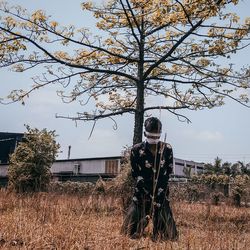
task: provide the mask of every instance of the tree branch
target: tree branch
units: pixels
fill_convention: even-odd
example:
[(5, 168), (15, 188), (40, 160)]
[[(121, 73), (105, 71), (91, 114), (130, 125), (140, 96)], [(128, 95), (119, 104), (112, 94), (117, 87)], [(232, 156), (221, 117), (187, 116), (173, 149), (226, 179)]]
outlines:
[(72, 64), (70, 63), (57, 58), (54, 56), (44, 48), (37, 43), (33, 40), (27, 37), (13, 32), (2, 27), (0, 27), (0, 29), (6, 32), (21, 38), (26, 40), (28, 41), (34, 45), (40, 50), (42, 51), (48, 56), (56, 62), (70, 67), (83, 69), (88, 70), (93, 72), (102, 73), (109, 73), (109, 74), (122, 76), (126, 78), (130, 79), (134, 81), (137, 81), (137, 78), (132, 77), (132, 76), (122, 72), (119, 72), (111, 70), (100, 69), (96, 68), (92, 68), (85, 66), (77, 64)]
[(140, 45), (140, 42), (136, 34), (135, 33), (133, 26), (133, 24), (132, 24), (127, 12), (127, 11), (124, 5), (122, 0), (120, 0), (120, 2), (121, 4), (126, 17), (131, 31), (133, 35), (133, 36), (137, 42), (138, 45)]
[(52, 34), (62, 38), (63, 39), (67, 40), (73, 43), (81, 45), (92, 49), (97, 49), (95, 50), (101, 51), (109, 55), (120, 58), (126, 60), (130, 62), (135, 62), (139, 61), (137, 59), (124, 56), (123, 55), (114, 53), (102, 47), (93, 45), (91, 44), (84, 43), (65, 36), (55, 31), (48, 28), (47, 27), (51, 27), (50, 26), (46, 24), (46, 27), (38, 24), (39, 23), (34, 22), (29, 19), (23, 17), (12, 12), (8, 11), (8, 13), (24, 21), (26, 21)]
[[(167, 59), (167, 57), (171, 56), (171, 55), (187, 37), (191, 35), (193, 32), (195, 30), (203, 23), (204, 19), (200, 19), (195, 25), (192, 25), (191, 29), (184, 34), (168, 52), (152, 65), (148, 68), (144, 74), (144, 79), (146, 79), (148, 75), (152, 72), (153, 69), (157, 67), (163, 62)], [(218, 0), (217, 2), (217, 6), (218, 5), (224, 0)]]
[(126, 109), (118, 111), (105, 114), (98, 114), (98, 115), (86, 113), (77, 113), (78, 115), (78, 117), (73, 117), (58, 115), (56, 113), (56, 118), (62, 118), (69, 119), (75, 121), (79, 120), (84, 121), (93, 121), (101, 119), (108, 118), (114, 116), (121, 115), (125, 113), (128, 113), (135, 112), (135, 109), (133, 108), (128, 108), (130, 109)]

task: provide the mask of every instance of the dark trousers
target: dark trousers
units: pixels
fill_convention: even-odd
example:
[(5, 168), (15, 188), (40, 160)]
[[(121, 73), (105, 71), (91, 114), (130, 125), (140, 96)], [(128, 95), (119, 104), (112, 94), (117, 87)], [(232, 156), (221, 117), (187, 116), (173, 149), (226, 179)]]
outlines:
[(164, 240), (170, 239), (171, 240), (175, 240), (178, 238), (178, 234), (172, 212), (169, 203), (169, 202), (166, 198), (163, 203), (161, 208), (156, 207), (153, 213), (152, 208), (152, 204), (151, 200), (144, 200), (138, 203), (133, 201), (130, 205), (126, 214), (122, 227), (121, 232), (133, 238), (138, 238), (142, 236), (144, 230), (149, 222), (149, 218), (152, 217), (153, 223), (153, 239), (155, 240), (159, 239)]

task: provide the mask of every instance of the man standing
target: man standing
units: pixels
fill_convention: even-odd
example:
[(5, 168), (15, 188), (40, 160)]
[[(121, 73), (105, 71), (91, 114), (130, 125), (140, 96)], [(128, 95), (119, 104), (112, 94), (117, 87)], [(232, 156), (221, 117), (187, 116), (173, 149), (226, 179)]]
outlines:
[(134, 193), (130, 207), (128, 209), (122, 228), (122, 232), (132, 238), (138, 238), (142, 236), (144, 230), (148, 223), (150, 218), (152, 218), (153, 224), (153, 240), (165, 240), (169, 239), (174, 240), (178, 239), (178, 234), (170, 206), (169, 207), (168, 194), (169, 193), (168, 184), (169, 176), (172, 171), (173, 165), (173, 153), (170, 144), (160, 141), (162, 126), (160, 120), (155, 117), (149, 117), (144, 124), (145, 130), (144, 134), (146, 138), (144, 142), (134, 145), (132, 149), (130, 158), (132, 175), (136, 182)]

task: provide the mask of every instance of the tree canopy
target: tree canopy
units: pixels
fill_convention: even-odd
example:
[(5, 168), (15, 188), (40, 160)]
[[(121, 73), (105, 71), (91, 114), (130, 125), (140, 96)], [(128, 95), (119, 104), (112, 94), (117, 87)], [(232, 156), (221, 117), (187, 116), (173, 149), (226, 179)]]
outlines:
[(237, 163), (223, 162), (222, 164), (222, 159), (221, 159), (218, 157), (216, 157), (213, 164), (209, 163), (208, 163), (204, 165), (205, 169), (205, 173), (209, 175), (218, 175), (223, 174), (229, 176), (236, 176), (241, 174), (244, 175), (250, 175), (250, 172), (249, 163), (247, 164), (241, 161), (235, 162)]
[[(69, 118), (74, 120), (95, 121), (105, 118), (113, 119), (117, 115), (128, 113), (134, 114), (134, 134), (133, 143), (141, 142), (144, 116), (153, 110), (162, 109), (175, 114), (180, 118), (189, 119), (181, 114), (182, 109), (194, 110), (217, 107), (223, 105), (225, 98), (229, 98), (243, 105), (248, 106), (249, 100), (246, 90), (250, 87), (249, 82), (250, 72), (248, 66), (236, 70), (230, 58), (235, 53), (249, 45), (249, 35), (250, 17), (243, 21), (236, 14), (229, 11), (228, 7), (238, 4), (239, 0), (111, 0), (95, 4), (90, 1), (85, 1), (81, 6), (84, 12), (89, 11), (96, 19), (96, 35), (91, 34), (86, 27), (78, 28), (71, 24), (67, 27), (61, 26), (58, 22), (41, 10), (29, 13), (20, 6), (10, 7), (7, 3), (0, 1), (0, 67), (11, 67), (18, 72), (27, 71), (36, 67), (44, 67), (41, 74), (33, 77), (33, 85), (27, 90), (13, 90), (8, 97), (12, 101), (24, 101), (32, 91), (53, 84), (61, 84), (65, 89), (57, 92), (65, 102), (79, 101), (83, 106), (82, 111)], [(85, 105), (93, 101), (96, 108), (90, 110)]]

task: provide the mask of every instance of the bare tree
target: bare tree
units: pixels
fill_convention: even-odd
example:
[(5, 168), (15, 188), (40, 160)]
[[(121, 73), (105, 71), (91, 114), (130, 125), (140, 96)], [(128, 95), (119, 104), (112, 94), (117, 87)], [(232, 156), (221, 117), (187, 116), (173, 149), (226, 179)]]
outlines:
[[(96, 25), (99, 35), (94, 36), (85, 28), (77, 29), (72, 25), (62, 27), (42, 10), (29, 14), (20, 7), (10, 7), (5, 3), (1, 2), (0, 7), (1, 16), (0, 23), (0, 67), (13, 67), (15, 71), (22, 72), (33, 68), (43, 66), (43, 72), (38, 76), (33, 76), (33, 86), (27, 90), (13, 90), (8, 97), (13, 101), (23, 101), (34, 90), (53, 84), (60, 84), (66, 89), (58, 91), (58, 95), (66, 102), (79, 101), (83, 106), (94, 100), (96, 110), (80, 112), (74, 117), (59, 116), (75, 120), (96, 121), (105, 118), (110, 118), (127, 113), (134, 113), (134, 133), (133, 144), (142, 141), (142, 136), (144, 115), (148, 112), (159, 109), (166, 110), (177, 115), (179, 119), (189, 120), (179, 112), (183, 109), (194, 110), (222, 106), (226, 97), (232, 99), (247, 107), (249, 100), (246, 90), (249, 89), (249, 68), (244, 67), (237, 72), (234, 68), (229, 56), (249, 45), (249, 18), (241, 23), (237, 15), (227, 11), (227, 7), (232, 4), (237, 5), (237, 0), (112, 0), (102, 5), (86, 2), (81, 5), (83, 10), (91, 12), (97, 21)], [(154, 102), (148, 102), (149, 98), (153, 98)], [(223, 66), (220, 60), (223, 57)]]

